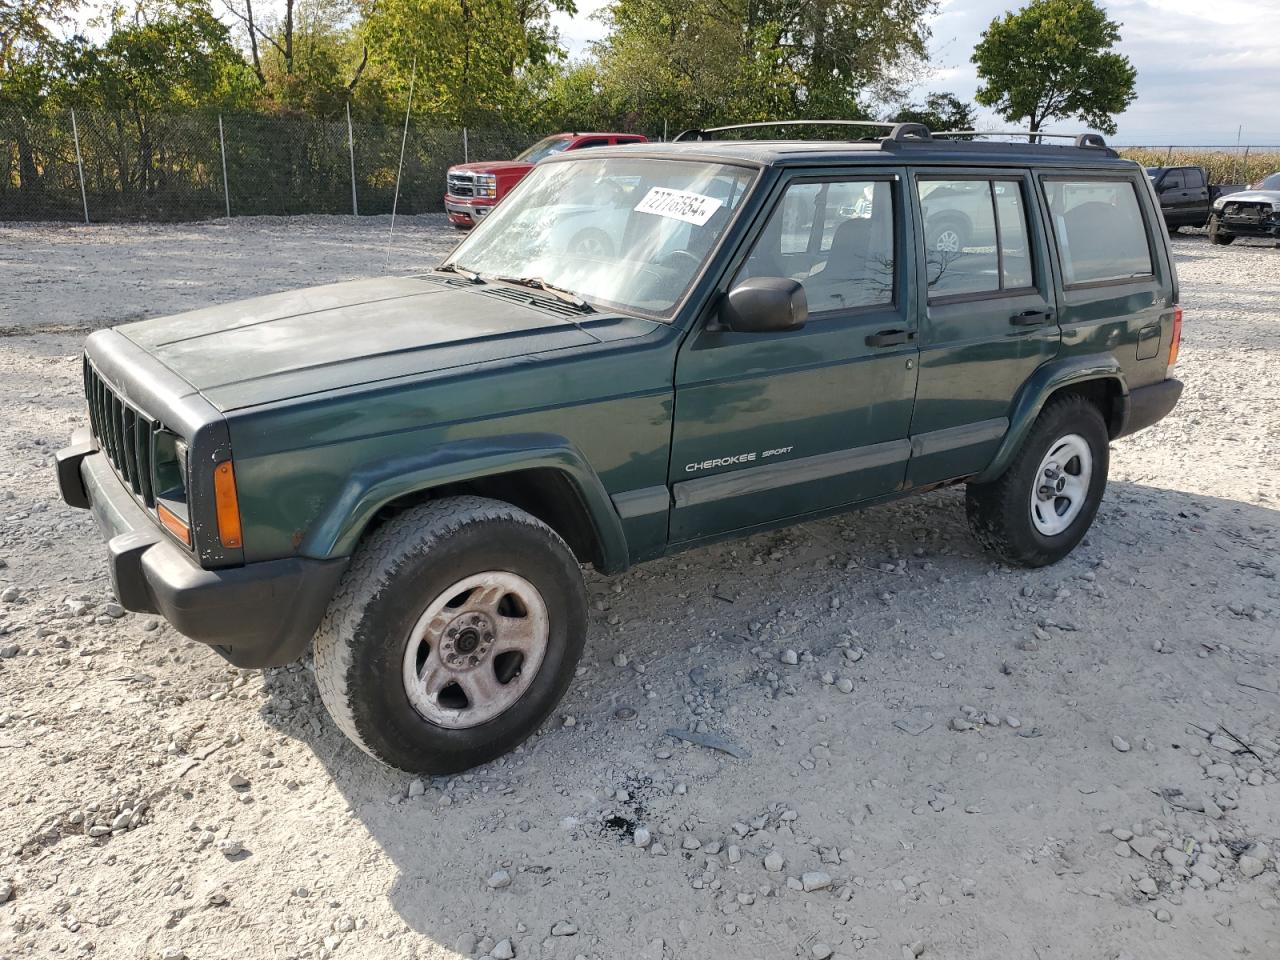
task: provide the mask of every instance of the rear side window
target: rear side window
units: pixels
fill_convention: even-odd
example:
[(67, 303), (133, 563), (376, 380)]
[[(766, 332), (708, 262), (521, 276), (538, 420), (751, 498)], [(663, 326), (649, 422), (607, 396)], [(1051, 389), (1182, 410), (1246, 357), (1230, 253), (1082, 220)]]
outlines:
[(1198, 168), (1187, 168), (1184, 173), (1186, 187), (1190, 189), (1198, 189), (1205, 187), (1205, 180), (1203, 171)]
[(1044, 185), (1060, 253), (1065, 283), (1069, 285), (1122, 281), (1151, 276), (1153, 271), (1150, 244), (1134, 184), (1128, 180), (1046, 180)]
[(999, 294), (1003, 291), (1029, 288), (1034, 285), (1025, 206), (1020, 181), (983, 179), (922, 180), (917, 183), (925, 225), (926, 261), (930, 298)]

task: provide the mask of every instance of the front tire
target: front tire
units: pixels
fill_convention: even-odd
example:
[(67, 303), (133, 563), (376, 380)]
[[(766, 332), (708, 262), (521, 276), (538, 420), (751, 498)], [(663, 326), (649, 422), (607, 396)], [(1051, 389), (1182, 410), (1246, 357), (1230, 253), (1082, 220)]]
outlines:
[(1236, 239), (1235, 236), (1223, 233), (1216, 218), (1210, 220), (1208, 231), (1210, 242), (1215, 245), (1229, 245)]
[(1102, 415), (1094, 405), (1081, 396), (1069, 395), (1047, 403), (1012, 462), (1000, 477), (989, 483), (967, 485), (966, 512), (972, 532), (983, 546), (1010, 564), (1036, 568), (1057, 562), (1073, 550), (1092, 524), (1105, 489), (1109, 464), (1109, 436)]
[(570, 683), (583, 648), (587, 622), (585, 590), (579, 565), (562, 539), (541, 521), (507, 503), (462, 495), (416, 506), (384, 524), (360, 545), (335, 594), (314, 641), (315, 674), (321, 697), (338, 727), (362, 750), (384, 763), (408, 772), (437, 775), (458, 772), (503, 755), (531, 735), (553, 710)]

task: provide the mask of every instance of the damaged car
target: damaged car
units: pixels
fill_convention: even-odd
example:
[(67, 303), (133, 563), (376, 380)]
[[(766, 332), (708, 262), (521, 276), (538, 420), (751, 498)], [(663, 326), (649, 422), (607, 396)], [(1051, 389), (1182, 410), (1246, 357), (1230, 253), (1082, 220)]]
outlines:
[(1280, 171), (1264, 178), (1248, 190), (1220, 197), (1214, 203), (1209, 225), (1209, 236), (1212, 243), (1226, 246), (1239, 237), (1249, 237), (1274, 240), (1280, 248)]

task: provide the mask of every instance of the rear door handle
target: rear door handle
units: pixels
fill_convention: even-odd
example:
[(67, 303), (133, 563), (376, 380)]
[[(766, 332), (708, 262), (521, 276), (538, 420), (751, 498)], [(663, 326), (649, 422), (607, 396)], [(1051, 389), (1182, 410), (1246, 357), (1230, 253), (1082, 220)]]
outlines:
[(1009, 321), (1012, 325), (1019, 326), (1037, 326), (1049, 323), (1052, 319), (1052, 314), (1047, 311), (1028, 311), (1011, 316)]
[(873, 347), (882, 347), (905, 344), (914, 339), (915, 335), (914, 331), (896, 329), (880, 331), (866, 337), (866, 344)]

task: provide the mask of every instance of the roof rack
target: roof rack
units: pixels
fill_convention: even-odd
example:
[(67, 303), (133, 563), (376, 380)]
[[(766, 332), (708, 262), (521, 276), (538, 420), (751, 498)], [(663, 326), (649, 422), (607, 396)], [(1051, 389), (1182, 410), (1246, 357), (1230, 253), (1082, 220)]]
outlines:
[(672, 142), (693, 141), (708, 139), (707, 135), (737, 130), (793, 126), (851, 126), (876, 128), (889, 131), (882, 136), (876, 138), (898, 142), (909, 140), (931, 140), (931, 133), (925, 125), (917, 123), (902, 123), (836, 119), (838, 120), (798, 120), (770, 121), (736, 124), (710, 128), (685, 130), (675, 136)]
[(1073, 141), (1074, 146), (1081, 148), (1107, 148), (1107, 144), (1101, 135), (1094, 133), (1072, 134), (1051, 133), (1040, 131), (1022, 130), (1000, 131), (953, 130), (931, 134), (935, 137), (939, 138), (952, 137), (976, 137), (1023, 136), (1030, 138), (1043, 138), (1064, 139)]

